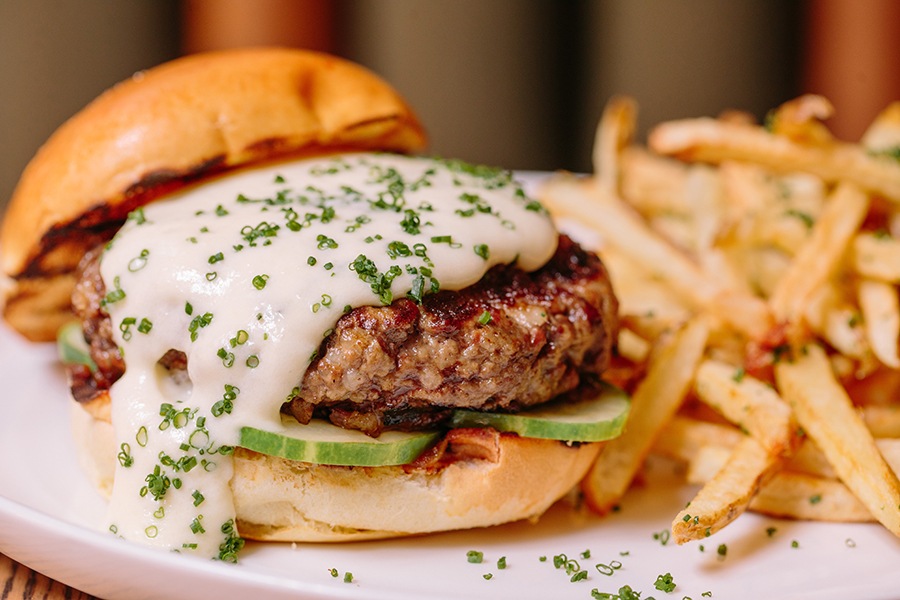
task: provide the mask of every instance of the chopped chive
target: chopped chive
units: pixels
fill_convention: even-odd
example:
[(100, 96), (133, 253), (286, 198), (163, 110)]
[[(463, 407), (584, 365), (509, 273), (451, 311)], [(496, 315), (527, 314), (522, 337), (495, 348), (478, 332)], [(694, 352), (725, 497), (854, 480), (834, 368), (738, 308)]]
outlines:
[(252, 282), (253, 286), (258, 290), (261, 290), (265, 288), (270, 275), (264, 274), (260, 274), (262, 275), (257, 275), (253, 277)]

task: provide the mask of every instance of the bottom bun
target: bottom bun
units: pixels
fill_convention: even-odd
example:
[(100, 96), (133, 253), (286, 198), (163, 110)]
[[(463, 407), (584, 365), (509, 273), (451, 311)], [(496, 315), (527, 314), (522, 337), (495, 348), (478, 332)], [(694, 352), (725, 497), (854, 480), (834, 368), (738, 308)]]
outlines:
[[(543, 440), (498, 433), (492, 437), (496, 446), (490, 458), (456, 460), (436, 469), (407, 469), (397, 466), (375, 467), (345, 467), (297, 462), (237, 448), (234, 455), (234, 475), (231, 484), (234, 495), (239, 533), (243, 538), (269, 541), (332, 542), (387, 538), (485, 526), (538, 517), (582, 479), (599, 452), (602, 443), (569, 445), (553, 440)], [(96, 419), (75, 404), (72, 421), (80, 463), (99, 490), (109, 496), (115, 471), (116, 443), (111, 423)]]

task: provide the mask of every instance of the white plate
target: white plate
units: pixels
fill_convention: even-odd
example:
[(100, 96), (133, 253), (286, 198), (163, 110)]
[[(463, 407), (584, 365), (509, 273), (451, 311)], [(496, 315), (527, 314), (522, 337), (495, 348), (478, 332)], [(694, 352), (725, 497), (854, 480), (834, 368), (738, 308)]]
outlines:
[[(619, 512), (601, 520), (559, 505), (536, 524), (522, 523), (489, 529), (391, 541), (330, 545), (250, 544), (236, 566), (158, 551), (127, 543), (94, 528), (103, 519), (104, 503), (80, 474), (73, 456), (65, 383), (52, 345), (31, 345), (0, 324), (0, 551), (55, 579), (107, 599), (175, 598), (196, 589), (200, 597), (233, 598), (353, 598), (357, 599), (482, 598), (589, 598), (592, 587), (611, 593), (626, 584), (648, 596), (667, 597), (653, 587), (657, 576), (670, 571), (678, 587), (671, 597), (701, 599), (704, 592), (712, 592), (712, 598), (895, 598), (900, 543), (879, 526), (796, 523), (745, 515), (704, 544), (705, 552), (695, 544), (680, 547), (654, 539), (691, 495), (666, 465), (650, 470), (647, 485), (628, 494)], [(553, 567), (552, 556), (562, 553), (578, 559), (590, 574), (587, 580), (571, 583), (564, 572)], [(617, 560), (623, 565), (613, 576), (601, 575), (593, 565)], [(483, 564), (468, 564), (467, 550), (483, 551)], [(715, 551), (720, 543), (728, 546), (724, 560)], [(508, 567), (500, 571), (495, 563), (505, 555)], [(342, 582), (346, 571), (353, 573), (353, 583)], [(769, 526), (778, 528), (774, 536), (766, 535)], [(330, 576), (330, 568), (338, 569), (339, 578)], [(590, 559), (578, 557), (589, 548)]]
[[(0, 551), (42, 573), (102, 598), (134, 600), (191, 596), (205, 598), (283, 598), (397, 600), (456, 598), (589, 599), (593, 588), (613, 593), (626, 584), (648, 596), (701, 599), (708, 592), (717, 599), (778, 598), (829, 600), (847, 598), (896, 599), (900, 542), (879, 526), (788, 522), (747, 514), (700, 546), (696, 543), (680, 547), (657, 539), (692, 494), (668, 465), (656, 465), (648, 471), (645, 486), (631, 491), (623, 500), (620, 511), (604, 519), (578, 513), (565, 505), (556, 506), (536, 524), (520, 523), (495, 528), (381, 542), (326, 545), (248, 544), (237, 566), (154, 550), (124, 542), (99, 529), (105, 505), (78, 470), (69, 428), (69, 404), (63, 374), (56, 362), (54, 346), (29, 344), (0, 323)], [(585, 581), (570, 582), (564, 571), (553, 567), (553, 556), (563, 553), (578, 560), (590, 575)], [(677, 586), (671, 595), (653, 588), (657, 576), (670, 572)], [(611, 577), (599, 573), (594, 565), (618, 560), (622, 566)], [(482, 551), (485, 562), (473, 565), (466, 560), (468, 550)], [(498, 569), (497, 560), (506, 556), (507, 569)], [(723, 559), (716, 550), (723, 543), (728, 551)], [(344, 573), (352, 572), (353, 582), (343, 583)], [(591, 558), (580, 558), (587, 549)]]

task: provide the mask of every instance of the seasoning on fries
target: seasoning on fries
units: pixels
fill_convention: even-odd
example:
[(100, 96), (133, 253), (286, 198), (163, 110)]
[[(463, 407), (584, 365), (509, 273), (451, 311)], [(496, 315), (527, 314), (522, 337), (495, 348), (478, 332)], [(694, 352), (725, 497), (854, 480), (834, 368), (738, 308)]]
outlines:
[(700, 487), (687, 507), (673, 507), (672, 536), (679, 544), (713, 535), (747, 510), (784, 518), (850, 522), (877, 521), (900, 537), (900, 328), (900, 101), (884, 109), (857, 144), (834, 139), (825, 122), (834, 109), (822, 96), (805, 95), (774, 109), (763, 124), (751, 122), (745, 114), (675, 121), (655, 126), (645, 147), (633, 140), (638, 105), (630, 98), (614, 98), (603, 113), (595, 138), (592, 177), (561, 173), (545, 184), (540, 197), (557, 218), (576, 220), (596, 234), (596, 247), (604, 256), (620, 300), (619, 379), (633, 396), (633, 410), (624, 435), (607, 444), (581, 486), (587, 505), (602, 515), (619, 502), (651, 452), (685, 464), (686, 482)]

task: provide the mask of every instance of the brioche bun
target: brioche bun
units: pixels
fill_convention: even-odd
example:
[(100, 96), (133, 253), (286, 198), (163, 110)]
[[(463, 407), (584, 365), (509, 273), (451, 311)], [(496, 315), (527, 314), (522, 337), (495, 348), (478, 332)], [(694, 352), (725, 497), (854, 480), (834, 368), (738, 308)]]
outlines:
[(0, 231), (0, 260), (7, 279), (4, 317), (18, 331), (33, 341), (53, 340), (59, 327), (70, 317), (69, 307), (75, 267), (86, 250), (110, 238), (130, 211), (180, 186), (237, 167), (290, 156), (346, 150), (420, 151), (426, 143), (420, 122), (397, 92), (372, 73), (351, 62), (320, 53), (288, 49), (259, 48), (224, 51), (188, 56), (139, 73), (104, 93), (60, 127), (39, 150), (24, 171), (12, 197)]
[[(21, 176), (0, 231), (0, 254), (9, 289), (3, 315), (13, 327), (31, 340), (50, 340), (71, 316), (70, 301), (77, 264), (87, 250), (111, 238), (130, 211), (179, 188), (235, 168), (290, 157), (345, 150), (420, 151), (426, 143), (421, 125), (401, 97), (386, 83), (357, 65), (323, 54), (287, 49), (245, 49), (190, 56), (138, 74), (108, 91), (63, 125), (43, 146)], [(538, 516), (580, 482), (600, 450), (601, 443), (568, 445), (554, 440), (530, 439), (489, 430), (491, 449), (485, 457), (454, 460), (431, 467), (338, 467), (290, 461), (236, 448), (232, 483), (240, 535), (249, 539), (291, 541), (340, 541), (381, 538), (491, 525)], [(107, 392), (87, 403), (73, 403), (73, 430), (82, 465), (98, 488), (107, 495), (112, 488), (117, 453)]]
[[(243, 538), (265, 541), (332, 542), (380, 539), (449, 530), (489, 526), (538, 516), (579, 483), (598, 454), (603, 443), (568, 445), (558, 441), (526, 438), (492, 431), (495, 448), (494, 457), (453, 462), (437, 470), (419, 469), (408, 470), (398, 466), (376, 467), (347, 467), (301, 463), (237, 448), (234, 455), (234, 476), (231, 482), (237, 513), (238, 529)], [(111, 492), (115, 469), (116, 443), (111, 423), (94, 417), (77, 405), (73, 409), (73, 430), (82, 468), (105, 496)]]

